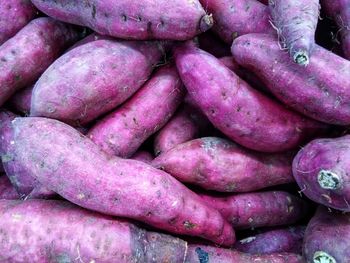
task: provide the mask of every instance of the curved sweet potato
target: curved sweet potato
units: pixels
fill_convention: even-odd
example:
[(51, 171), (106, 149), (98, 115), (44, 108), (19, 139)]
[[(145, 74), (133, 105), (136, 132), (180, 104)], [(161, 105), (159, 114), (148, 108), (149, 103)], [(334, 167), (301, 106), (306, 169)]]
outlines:
[(174, 233), (198, 236), (211, 240), (220, 244), (231, 245), (234, 241), (234, 232), (229, 223), (225, 221), (218, 211), (206, 205), (201, 198), (166, 173), (139, 161), (123, 159), (106, 155), (97, 145), (70, 126), (56, 120), (36, 117), (29, 117), (25, 118), (16, 118), (12, 123), (14, 131), (14, 144), (15, 152), (14, 159), (22, 165), (26, 167), (29, 172), (45, 186), (53, 190), (66, 199), (83, 207), (110, 215), (132, 218), (146, 223), (158, 228)]

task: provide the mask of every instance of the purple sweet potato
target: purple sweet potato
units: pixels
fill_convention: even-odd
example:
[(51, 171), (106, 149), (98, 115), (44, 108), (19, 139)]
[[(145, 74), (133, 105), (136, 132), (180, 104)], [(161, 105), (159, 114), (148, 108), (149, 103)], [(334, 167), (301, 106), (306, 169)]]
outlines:
[(53, 190), (66, 199), (83, 207), (110, 215), (126, 217), (141, 221), (160, 229), (175, 233), (202, 237), (223, 245), (231, 245), (235, 240), (233, 229), (217, 210), (210, 207), (196, 194), (191, 191), (165, 172), (158, 170), (143, 162), (106, 155), (97, 145), (70, 126), (56, 120), (36, 117), (28, 117), (26, 118), (17, 118), (12, 122), (15, 136), (14, 137), (15, 159), (24, 166), (44, 185)]
[(164, 0), (153, 1), (145, 0), (112, 0), (108, 1), (96, 0), (91, 0), (87, 2), (82, 1), (60, 0), (31, 0), (37, 8), (51, 17), (66, 22), (79, 25), (86, 26), (101, 34), (120, 38), (141, 40), (152, 39), (161, 39), (184, 40), (190, 39), (202, 32), (206, 31), (212, 27), (213, 21), (210, 15), (207, 15), (198, 0), (174, 0), (170, 1)]
[(65, 52), (66, 53), (77, 47), (81, 46), (88, 43), (99, 40), (117, 40), (113, 38), (108, 36), (100, 35), (94, 32), (95, 33), (93, 33), (78, 41), (75, 44), (68, 48)]
[(11, 123), (17, 116), (9, 111), (0, 110), (0, 153), (5, 172), (8, 177), (20, 196), (20, 197), (25, 199), (29, 198), (51, 198), (57, 194), (49, 190), (34, 178), (22, 164), (18, 163), (14, 157), (14, 140), (13, 142), (14, 137), (13, 130), (11, 127)]
[(302, 257), (296, 254), (288, 253), (275, 253), (268, 255), (256, 255), (248, 254), (233, 250), (210, 246), (193, 244), (189, 244), (186, 259), (184, 263), (248, 263), (304, 263)]
[(5, 242), (0, 243), (0, 257), (2, 262), (36, 262), (40, 263), (57, 262), (78, 262), (125, 263), (138, 262), (151, 263), (155, 262), (166, 263), (170, 262), (183, 263), (187, 248), (187, 243), (178, 238), (163, 234), (143, 230), (124, 220), (114, 218), (86, 210), (64, 201), (32, 200), (23, 201), (5, 200), (0, 200), (0, 228)]
[(250, 33), (266, 33), (275, 34), (275, 31), (270, 23), (270, 15), (269, 8), (256, 0), (200, 0), (203, 6), (208, 12), (213, 14), (214, 21), (215, 21), (213, 29), (226, 43), (231, 44), (234, 39), (239, 36)]
[(306, 1), (298, 0), (269, 0), (269, 6), (273, 23), (281, 40), (282, 48), (288, 49), (291, 57), (293, 58), (294, 62), (300, 65), (307, 66), (309, 63), (311, 54), (315, 45), (315, 35), (320, 9), (319, 0), (310, 0)]
[(208, 128), (210, 124), (207, 118), (200, 112), (194, 107), (185, 103), (182, 107), (164, 127), (159, 131), (154, 140), (154, 151), (156, 156), (171, 149), (180, 144), (191, 140), (198, 137), (201, 132)]
[(203, 200), (208, 204), (214, 207), (232, 224), (234, 228), (241, 229), (275, 226), (293, 224), (306, 215), (307, 204), (299, 198), (286, 192), (278, 191), (270, 191), (264, 192), (248, 193), (228, 196), (226, 197), (217, 197), (201, 194)]
[(47, 69), (34, 86), (32, 97), (31, 112), (31, 116), (42, 116), (57, 119), (74, 125), (87, 123), (104, 113), (108, 112), (122, 103), (137, 91), (148, 79), (155, 65), (161, 58), (164, 50), (161, 42), (154, 42), (118, 41), (106, 40), (97, 40), (75, 48), (65, 54), (58, 59)]
[(30, 86), (24, 89), (22, 89), (16, 92), (8, 101), (8, 103), (11, 108), (12, 109), (19, 113), (22, 113), (26, 115), (29, 115), (31, 104), (31, 100), (33, 88), (33, 85)]
[(103, 149), (107, 153), (124, 158), (132, 156), (146, 139), (165, 125), (172, 116), (181, 102), (185, 94), (185, 90), (176, 69), (175, 65), (169, 65), (161, 68), (154, 75), (130, 100), (98, 122), (91, 129), (88, 134), (88, 137)]
[(131, 157), (131, 159), (140, 161), (150, 164), (152, 162), (153, 158), (152, 154), (146, 151), (140, 151), (142, 150), (138, 151)]
[(0, 199), (4, 199), (13, 200), (19, 199), (20, 197), (18, 193), (11, 183), (7, 176), (6, 175), (2, 175), (1, 177), (0, 175)]
[(204, 138), (196, 139), (179, 145), (168, 151), (163, 153), (153, 160), (152, 165), (165, 171), (173, 176), (177, 179), (182, 182), (198, 185), (205, 189), (223, 192), (246, 192), (253, 191), (267, 187), (287, 183), (294, 182), (291, 166), (294, 155), (290, 152), (278, 154), (273, 154), (257, 153), (246, 149), (234, 143), (224, 139), (213, 137), (206, 137)]
[(221, 57), (228, 56), (231, 54), (229, 45), (228, 45), (220, 40), (215, 34), (210, 31), (207, 32), (198, 36), (199, 47), (204, 50), (219, 58)]
[(350, 258), (350, 213), (342, 213), (330, 212), (324, 207), (320, 206), (315, 215), (310, 221), (307, 227), (305, 234), (303, 248), (303, 255), (306, 261), (312, 263), (324, 262), (329, 263), (348, 263)]
[(240, 64), (253, 72), (265, 83), (267, 87), (273, 94), (287, 105), (305, 115), (320, 121), (332, 124), (343, 125), (350, 125), (350, 105), (348, 102), (350, 99), (350, 62), (319, 46), (315, 46), (313, 52), (313, 58), (307, 67), (301, 67), (291, 61), (287, 53), (280, 49), (278, 42), (274, 37), (263, 34), (250, 34), (238, 38), (233, 43), (231, 50), (235, 60)]
[(175, 57), (180, 76), (186, 87), (190, 95), (215, 127), (231, 139), (248, 148), (259, 151), (268, 152), (282, 152), (296, 147), (325, 128), (325, 125), (309, 119), (304, 118), (300, 115), (290, 110), (251, 87), (225, 66), (216, 58), (208, 53), (190, 45), (182, 44), (175, 49)]
[(332, 17), (340, 28), (341, 41), (343, 52), (345, 57), (350, 60), (350, 0), (335, 0), (331, 1), (329, 0), (320, 0), (322, 6), (322, 10), (329, 16)]
[(34, 19), (13, 37), (0, 46), (0, 106), (12, 95), (18, 90), (27, 86), (33, 83), (61, 53), (65, 48), (78, 39), (79, 33), (70, 26), (46, 17)]
[(0, 0), (0, 46), (6, 41), (12, 37), (33, 19), (37, 13), (36, 9), (30, 0)]
[(277, 229), (268, 231), (252, 236), (247, 237), (236, 242), (233, 248), (237, 250), (245, 253), (254, 254), (263, 254), (280, 253), (284, 252), (300, 254), (302, 253), (302, 246), (305, 229), (305, 226), (298, 226), (294, 227), (290, 227), (283, 229)]
[(350, 212), (350, 135), (346, 135), (342, 137), (330, 139), (323, 138), (314, 140), (301, 149), (293, 161), (293, 172), (295, 179), (302, 191), (307, 197), (316, 202), (332, 208), (348, 212)]

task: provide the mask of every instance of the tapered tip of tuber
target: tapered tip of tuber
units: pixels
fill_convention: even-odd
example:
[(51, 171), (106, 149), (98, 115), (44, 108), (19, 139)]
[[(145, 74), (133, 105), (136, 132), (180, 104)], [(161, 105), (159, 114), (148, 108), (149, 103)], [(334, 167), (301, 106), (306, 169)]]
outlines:
[(293, 57), (294, 62), (298, 64), (303, 66), (307, 66), (309, 63), (309, 57), (306, 51), (299, 51), (295, 53)]
[(205, 32), (210, 29), (213, 25), (214, 24), (214, 20), (212, 14), (208, 14), (204, 15), (201, 19), (200, 24), (200, 30), (201, 32)]
[(339, 176), (335, 173), (331, 171), (327, 170), (320, 170), (318, 174), (318, 182), (321, 187), (321, 188), (325, 189), (334, 190), (339, 188), (340, 186), (340, 180)]
[(332, 256), (327, 253), (323, 251), (316, 251), (314, 254), (313, 259), (313, 263), (337, 263), (336, 261)]

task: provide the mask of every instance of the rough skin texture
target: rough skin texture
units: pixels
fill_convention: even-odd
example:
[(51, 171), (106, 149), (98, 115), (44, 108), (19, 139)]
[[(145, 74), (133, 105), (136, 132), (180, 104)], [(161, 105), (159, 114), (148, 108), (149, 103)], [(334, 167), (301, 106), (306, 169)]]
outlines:
[(350, 166), (350, 134), (342, 137), (331, 139), (317, 139), (311, 142), (301, 149), (294, 159), (293, 164), (293, 174), (303, 194), (312, 200), (316, 202), (332, 208), (348, 212), (350, 212), (350, 176), (349, 172)]
[(13, 186), (10, 181), (6, 175), (2, 175), (1, 177), (0, 175), (0, 199), (15, 200), (20, 198), (20, 197), (16, 190)]
[(108, 35), (119, 38), (143, 40), (148, 39), (162, 39), (183, 40), (190, 39), (200, 33), (208, 30), (213, 24), (212, 18), (206, 14), (198, 0), (172, 0), (174, 1), (160, 0), (155, 1), (147, 0), (110, 0), (106, 1), (100, 0), (79, 1), (63, 0), (32, 0), (33, 4), (40, 10), (49, 16), (65, 22), (79, 25), (86, 26), (103, 35)]
[(283, 225), (293, 224), (305, 216), (308, 208), (306, 203), (299, 198), (286, 192), (278, 191), (270, 191), (268, 192), (261, 192), (241, 194), (224, 197), (217, 197), (206, 195), (201, 195), (203, 200), (208, 204), (218, 209), (227, 220), (232, 223), (233, 228), (242, 229)]
[(189, 244), (185, 263), (254, 263), (304, 263), (300, 255), (289, 253), (275, 253), (268, 255), (254, 255), (242, 253), (238, 251), (216, 247), (210, 246)]
[(322, 10), (329, 16), (333, 18), (339, 27), (340, 29), (341, 42), (344, 55), (344, 57), (350, 60), (350, 0), (332, 0), (334, 1), (326, 0), (320, 0), (322, 6)]
[(208, 12), (213, 14), (214, 22), (213, 30), (228, 44), (231, 44), (234, 39), (239, 36), (250, 33), (266, 33), (275, 34), (275, 31), (270, 23), (270, 15), (269, 8), (255, 0), (200, 0), (203, 6)]
[(270, 0), (269, 5), (273, 24), (277, 31), (282, 47), (289, 50), (290, 55), (297, 64), (307, 66), (309, 62), (315, 43), (315, 35), (320, 9), (319, 0), (310, 0), (306, 1), (300, 0)]
[(98, 145), (107, 153), (124, 158), (132, 156), (146, 139), (163, 127), (172, 116), (181, 102), (185, 94), (185, 90), (178, 74), (175, 66), (169, 65), (159, 69), (149, 81), (129, 100), (124, 104), (98, 122), (92, 127), (87, 136)]
[(140, 150), (136, 152), (131, 158), (131, 159), (140, 161), (144, 162), (148, 164), (150, 164), (153, 160), (154, 159), (152, 154), (146, 151), (144, 151)]
[(176, 63), (180, 76), (186, 87), (190, 95), (203, 112), (208, 118), (212, 124), (232, 140), (248, 148), (259, 151), (266, 152), (282, 152), (296, 147), (310, 137), (315, 135), (319, 130), (323, 128), (323, 124), (304, 118), (300, 115), (287, 109), (282, 105), (249, 86), (246, 82), (240, 79), (237, 75), (222, 64), (218, 59), (206, 52), (187, 43), (179, 46), (175, 49), (175, 55)]
[(31, 104), (31, 100), (33, 88), (33, 85), (30, 86), (24, 89), (22, 89), (16, 92), (8, 101), (8, 105), (15, 111), (19, 113), (21, 113), (25, 115), (29, 115), (30, 111)]
[(148, 79), (155, 65), (160, 59), (163, 53), (162, 43), (156, 42), (118, 41), (106, 40), (97, 40), (75, 48), (62, 56), (58, 59), (47, 69), (34, 86), (32, 97), (31, 112), (31, 116), (42, 116), (57, 119), (74, 125), (87, 123), (104, 113), (108, 112), (122, 103), (138, 90)]
[(21, 29), (33, 19), (37, 13), (36, 9), (30, 0), (0, 0), (0, 46), (6, 41), (12, 37)]
[(350, 125), (350, 105), (348, 102), (350, 99), (350, 61), (346, 60), (319, 46), (315, 46), (313, 52), (312, 59), (307, 67), (301, 67), (290, 60), (288, 54), (280, 49), (279, 45), (276, 39), (268, 35), (260, 34), (249, 34), (236, 39), (233, 43), (231, 50), (235, 60), (241, 65), (247, 68), (256, 74), (266, 85), (269, 90), (279, 99), (287, 105), (305, 115), (320, 121), (332, 124), (343, 125)]
[(67, 202), (63, 201), (30, 200), (24, 201), (0, 200), (0, 226), (3, 242), (0, 243), (0, 258), (1, 262), (21, 263), (30, 262), (43, 263), (64, 262), (109, 263), (113, 262), (124, 263), (158, 263), (166, 263), (170, 262), (183, 263), (187, 248), (187, 243), (179, 239), (168, 235), (145, 231), (126, 221), (85, 210)]
[(202, 199), (166, 173), (139, 161), (124, 159), (107, 155), (89, 139), (81, 134), (73, 128), (56, 120), (34, 117), (16, 118), (13, 122), (15, 136), (14, 141), (15, 159), (28, 169), (42, 184), (53, 190), (66, 199), (83, 207), (110, 215), (126, 217), (142, 221), (155, 227), (174, 233), (198, 236), (211, 240), (219, 244), (230, 245), (234, 242), (234, 232), (229, 223), (225, 221), (218, 211), (206, 205)]
[(18, 193), (21, 197), (26, 199), (30, 197), (31, 198), (50, 198), (56, 195), (55, 193), (49, 190), (45, 187), (33, 177), (25, 167), (16, 161), (16, 158), (14, 158), (13, 137), (14, 136), (13, 131), (11, 127), (11, 123), (17, 116), (11, 112), (4, 110), (0, 110), (0, 153), (3, 165), (5, 171), (7, 176)]
[(223, 192), (246, 192), (258, 190), (270, 186), (294, 182), (291, 166), (294, 154), (290, 152), (279, 154), (264, 154), (250, 151), (234, 143), (224, 139), (213, 137), (206, 137), (197, 139), (181, 144), (158, 156), (152, 163), (154, 167), (162, 169), (173, 176), (181, 182), (198, 185), (205, 189)]
[(188, 104), (184, 104), (180, 109), (173, 117), (157, 134), (154, 139), (154, 151), (156, 156), (169, 150), (180, 144), (184, 143), (198, 137), (200, 133), (209, 128), (210, 124), (208, 120), (197, 108), (192, 106)]
[(23, 88), (33, 83), (60, 54), (65, 48), (78, 39), (79, 35), (72, 27), (47, 17), (34, 19), (22, 29), (13, 37), (0, 46), (0, 106), (12, 95), (19, 89)]
[(245, 253), (254, 254), (266, 254), (287, 252), (289, 253), (302, 254), (302, 246), (305, 229), (305, 226), (299, 226), (293, 227), (294, 226), (283, 229), (272, 230), (252, 236), (247, 237), (236, 242), (233, 248)]
[[(335, 212), (331, 212), (324, 207), (320, 206), (315, 215), (310, 221), (306, 229), (303, 247), (303, 256), (308, 263), (317, 263), (321, 262), (332, 263), (348, 263), (350, 258), (350, 252), (349, 248), (350, 244), (350, 214), (344, 214)], [(329, 259), (332, 257), (333, 261)]]

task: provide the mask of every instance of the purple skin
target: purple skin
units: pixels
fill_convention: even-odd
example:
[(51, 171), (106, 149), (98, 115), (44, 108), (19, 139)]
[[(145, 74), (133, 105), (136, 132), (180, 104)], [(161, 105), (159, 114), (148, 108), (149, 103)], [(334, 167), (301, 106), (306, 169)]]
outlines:
[(340, 32), (342, 48), (343, 49), (344, 57), (350, 60), (350, 0), (332, 0), (334, 1), (326, 0), (320, 0), (322, 9), (328, 16), (332, 17), (340, 28)]
[(350, 212), (350, 176), (349, 172), (350, 166), (350, 134), (342, 137), (329, 139), (317, 139), (311, 142), (301, 149), (293, 161), (293, 174), (301, 190), (307, 197), (316, 202), (332, 208), (347, 212)]
[(3, 262), (34, 262), (38, 263), (59, 262), (91, 262), (108, 263), (115, 262), (122, 263), (141, 262), (150, 263), (157, 262), (164, 263), (168, 262), (183, 263), (187, 248), (187, 243), (178, 238), (163, 234), (143, 230), (124, 220), (106, 216), (83, 209), (65, 201), (31, 200), (24, 201), (6, 200), (0, 200), (0, 227), (6, 241), (0, 243), (0, 257)]
[(231, 54), (229, 45), (223, 42), (214, 34), (210, 31), (207, 32), (198, 36), (199, 47), (204, 50), (219, 58), (221, 57), (228, 56)]
[(213, 24), (213, 20), (210, 15), (207, 15), (198, 0), (175, 0), (171, 1), (163, 0), (154, 1), (146, 0), (123, 0), (119, 1), (111, 0), (106, 1), (98, 0), (91, 0), (86, 3), (83, 1), (59, 0), (32, 0), (33, 4), (40, 10), (49, 16), (65, 22), (89, 27), (95, 31), (103, 35), (108, 35), (119, 38), (140, 40), (153, 39), (187, 40), (211, 28)]
[(169, 150), (180, 144), (184, 143), (198, 137), (200, 133), (209, 128), (210, 124), (207, 118), (200, 112), (194, 107), (185, 103), (182, 107), (173, 117), (158, 133), (154, 139), (154, 150), (156, 156)]
[(306, 1), (300, 0), (269, 0), (269, 6), (274, 25), (281, 41), (282, 47), (288, 49), (291, 57), (293, 58), (294, 62), (305, 67), (309, 64), (311, 54), (315, 45), (315, 34), (319, 16), (320, 8), (319, 0), (310, 0)]
[(20, 199), (20, 197), (18, 193), (11, 183), (7, 176), (6, 175), (2, 175), (1, 177), (0, 175), (0, 199), (14, 200), (19, 199)]
[(184, 97), (185, 90), (174, 65), (161, 67), (144, 86), (129, 100), (124, 104), (101, 120), (91, 128), (87, 135), (91, 140), (101, 147), (106, 153), (124, 158), (127, 158), (133, 155), (145, 140), (165, 125), (175, 112)]
[(207, 204), (219, 210), (219, 211), (232, 225), (236, 229), (243, 229), (275, 226), (292, 224), (304, 217), (308, 208), (306, 203), (301, 199), (286, 192), (278, 191), (270, 191), (268, 192), (261, 192), (240, 194), (223, 197), (216, 197), (202, 194), (201, 197)]
[(276, 34), (270, 23), (270, 14), (269, 9), (266, 5), (262, 4), (255, 0), (200, 0), (205, 10), (212, 14), (215, 22), (213, 28), (213, 29), (226, 43), (231, 45), (232, 41), (239, 36), (250, 33), (265, 33)]
[(79, 35), (72, 27), (47, 17), (34, 19), (13, 37), (0, 46), (0, 106), (18, 90), (26, 87), (34, 82), (49, 66), (60, 54), (65, 48), (78, 39)]
[(350, 244), (350, 213), (343, 213), (331, 212), (321, 205), (314, 216), (310, 221), (306, 229), (303, 246), (303, 255), (306, 261), (312, 263), (348, 263), (350, 258), (350, 252), (349, 248)]
[(236, 242), (233, 248), (239, 251), (250, 254), (266, 254), (287, 252), (289, 253), (302, 254), (302, 244), (305, 230), (305, 226), (297, 226), (295, 227), (290, 227), (283, 229), (278, 229), (269, 231), (259, 234), (245, 238)]
[(231, 50), (235, 60), (241, 65), (256, 74), (266, 85), (269, 90), (279, 99), (287, 105), (305, 115), (314, 119), (331, 124), (342, 125), (350, 125), (350, 105), (348, 102), (350, 99), (350, 61), (346, 60), (319, 46), (315, 46), (313, 52), (313, 58), (307, 67), (301, 67), (290, 60), (288, 54), (281, 50), (277, 40), (272, 36), (261, 34), (249, 34), (236, 39), (233, 43)]
[(199, 196), (188, 189), (171, 176), (142, 162), (110, 156), (106, 154), (94, 143), (71, 127), (56, 120), (34, 117), (16, 118), (12, 123), (15, 135), (14, 142), (15, 154), (14, 158), (29, 170), (32, 175), (44, 185), (53, 190), (66, 199), (85, 208), (106, 214), (139, 220), (157, 228), (173, 233), (203, 237), (214, 242), (228, 246), (233, 244), (235, 240), (234, 232), (231, 226), (216, 209), (209, 207)]
[(9, 111), (1, 110), (0, 113), (0, 153), (5, 172), (7, 176), (10, 180), (14, 187), (17, 191), (21, 198), (26, 199), (30, 196), (30, 198), (51, 198), (57, 194), (49, 190), (36, 180), (21, 163), (18, 163), (14, 157), (13, 138), (14, 135), (11, 127), (11, 123), (17, 116)]
[(175, 57), (177, 66), (180, 76), (193, 100), (198, 105), (214, 126), (234, 141), (250, 149), (265, 152), (281, 152), (295, 148), (309, 138), (316, 134), (326, 126), (313, 120), (305, 118), (298, 114), (289, 110), (282, 105), (249, 86), (246, 82), (242, 80), (215, 57), (204, 51), (190, 45), (182, 44), (175, 49)]
[(15, 111), (22, 114), (29, 115), (30, 112), (31, 100), (33, 88), (34, 85), (32, 85), (24, 89), (22, 89), (16, 92), (8, 101), (8, 105)]
[(217, 247), (195, 244), (189, 244), (187, 254), (184, 263), (254, 263), (252, 262), (261, 263), (304, 263), (302, 257), (296, 254), (288, 253), (275, 253), (268, 255), (252, 255), (229, 249), (225, 249)]
[(273, 154), (257, 153), (246, 149), (236, 144), (224, 139), (213, 137), (207, 137), (196, 139), (179, 145), (160, 155), (152, 161), (153, 166), (163, 170), (170, 174), (180, 181), (186, 183), (194, 184), (208, 190), (213, 190), (221, 192), (249, 192), (276, 185), (294, 182), (291, 168), (293, 157), (293, 153)]
[(37, 13), (36, 9), (30, 0), (0, 0), (0, 46), (6, 41), (12, 37), (35, 17)]
[(122, 103), (135, 93), (148, 79), (154, 67), (162, 56), (164, 51), (161, 42), (155, 42), (117, 41), (107, 40), (97, 40), (75, 48), (58, 59), (48, 68), (36, 83), (32, 95), (31, 116), (42, 116), (60, 120), (76, 126), (78, 124), (86, 124), (102, 114), (108, 112)]
[(139, 150), (141, 151), (137, 151), (131, 158), (131, 159), (140, 161), (144, 162), (148, 164), (150, 164), (153, 160), (154, 159), (152, 154), (146, 151)]

